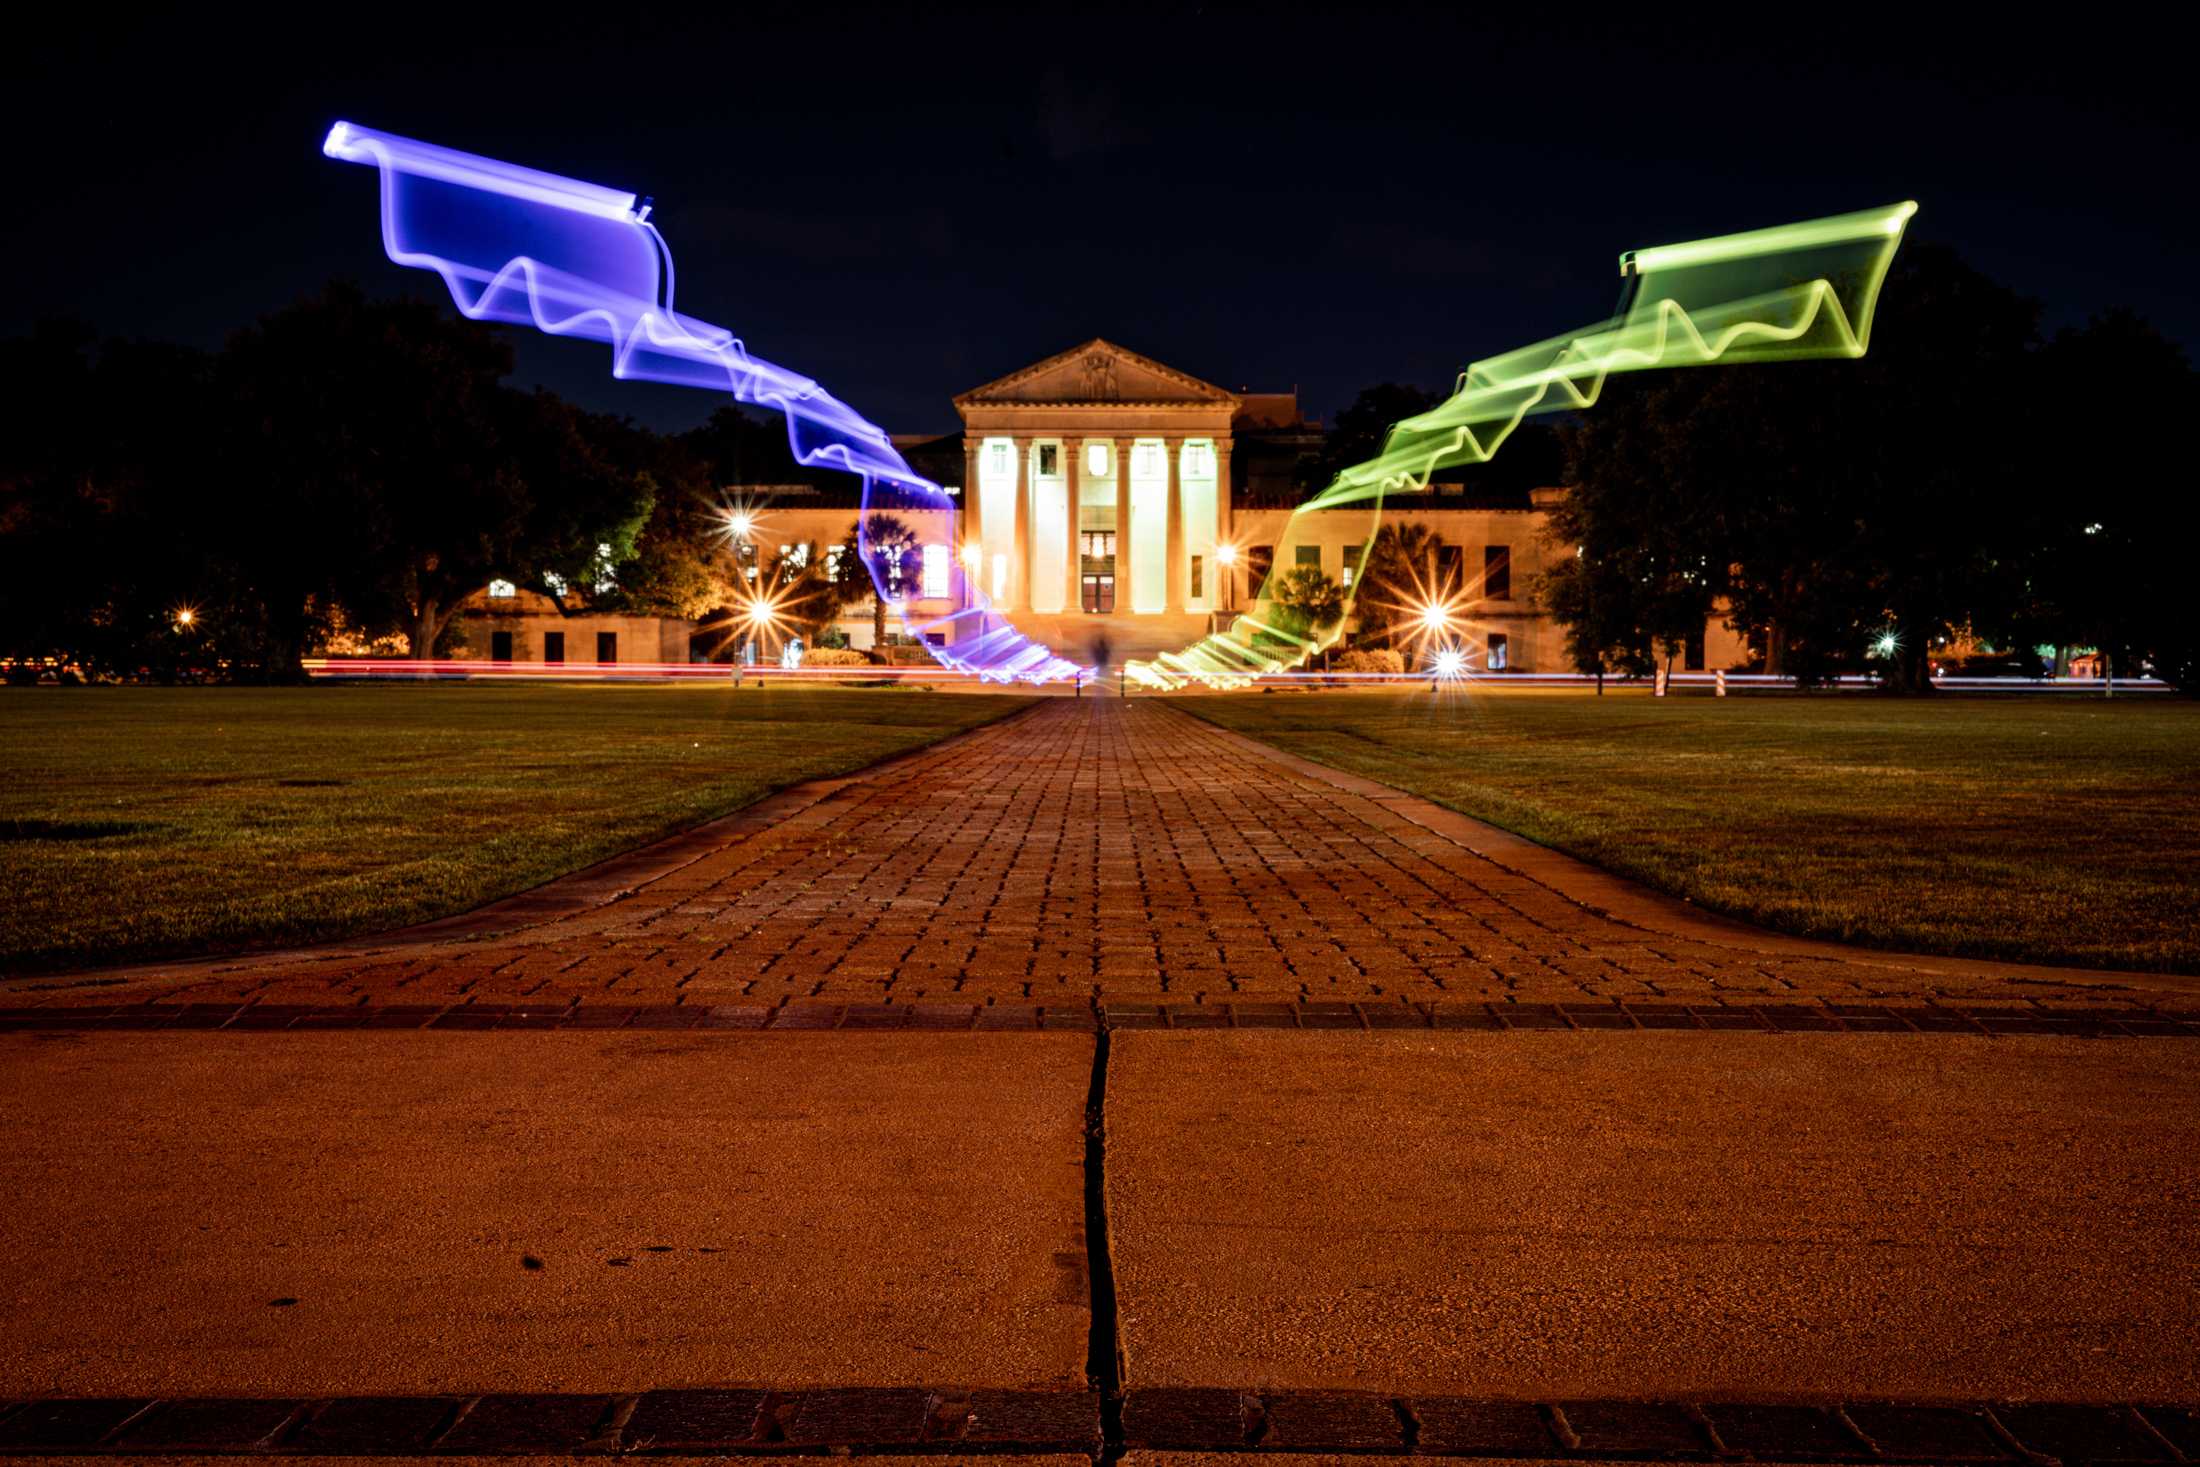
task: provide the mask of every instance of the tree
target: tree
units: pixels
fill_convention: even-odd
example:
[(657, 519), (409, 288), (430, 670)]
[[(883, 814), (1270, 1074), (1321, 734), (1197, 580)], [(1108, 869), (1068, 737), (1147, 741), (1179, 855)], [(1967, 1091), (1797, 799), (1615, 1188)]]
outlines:
[(1445, 583), (1440, 568), (1443, 540), (1425, 521), (1387, 522), (1376, 532), (1365, 558), (1354, 601), (1360, 639), (1392, 644), (1415, 632), (1423, 607), (1445, 605), (1461, 595), (1463, 588)]
[(2024, 452), (2025, 379), (2038, 308), (1980, 276), (1943, 249), (1913, 244), (1900, 258), (1882, 295), (1871, 353), (1864, 360), (1729, 366), (1619, 378), (1566, 435), (1572, 496), (1554, 524), (1591, 558), (1619, 557), (1617, 576), (1555, 595), (1577, 616), (1593, 606), (1606, 627), (1584, 645), (1611, 644), (1612, 617), (1638, 617), (1634, 631), (1667, 641), (1716, 593), (1728, 597), (1730, 621), (1764, 646), (1768, 670), (1814, 680), (1856, 663), (1869, 645), (1891, 636), (1894, 653), (1881, 664), (1888, 686), (1909, 692), (1929, 689), (1931, 647), (1993, 606), (2016, 551), (2000, 507), (2029, 471)]
[(888, 602), (902, 598), (905, 586), (919, 574), (920, 543), (916, 531), (895, 516), (874, 512), (864, 516), (851, 528), (839, 549), (837, 591), (840, 609), (858, 606), (868, 595), (873, 603), (874, 647), (885, 647)]
[(2115, 669), (2136, 672), (2143, 663), (2180, 687), (2194, 687), (2193, 653), (2200, 637), (2186, 563), (2200, 530), (2200, 515), (2190, 494), (2148, 492), (2188, 475), (2183, 434), (2200, 409), (2200, 382), (2181, 349), (2128, 311), (2111, 311), (2079, 329), (2064, 329), (2042, 350), (2033, 397), (2031, 448), (2038, 470), (2017, 482), (2005, 513), (2022, 548), (2003, 597), (1981, 627), (1998, 640), (2029, 649), (2039, 644), (2096, 648)]
[(1273, 617), (1277, 630), (1301, 641), (1314, 632), (1336, 624), (1343, 616), (1343, 593), (1337, 583), (1315, 565), (1294, 566), (1275, 579), (1271, 598), (1281, 610)]
[(1320, 452), (1302, 459), (1297, 470), (1298, 486), (1304, 495), (1318, 494), (1343, 470), (1378, 455), (1392, 427), (1402, 419), (1424, 412), (1444, 399), (1442, 394), (1409, 385), (1385, 382), (1362, 389), (1349, 406), (1339, 412)]
[[(502, 337), (421, 301), (368, 302), (352, 287), (332, 286), (320, 296), (272, 315), (233, 342), (223, 364), (239, 414), (235, 450), (239, 534), (248, 541), (266, 602), (294, 646), (287, 622), (324, 585), (359, 622), (402, 625), (416, 658), (432, 657), (462, 598), (498, 577), (542, 587), (560, 598), (608, 587), (651, 509), (649, 482), (611, 461), (596, 441), (609, 427), (544, 392), (522, 393), (501, 386), (512, 360)], [(310, 525), (318, 538), (307, 548), (287, 526)]]

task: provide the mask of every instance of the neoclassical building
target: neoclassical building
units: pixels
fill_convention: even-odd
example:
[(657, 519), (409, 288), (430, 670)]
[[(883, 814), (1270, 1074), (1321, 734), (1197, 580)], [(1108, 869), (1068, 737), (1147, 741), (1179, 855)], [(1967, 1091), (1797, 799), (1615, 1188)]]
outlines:
[[(896, 437), (910, 463), (947, 489), (947, 503), (882, 492), (872, 507), (901, 521), (921, 546), (888, 628), (916, 627), (925, 641), (952, 642), (985, 630), (957, 593), (964, 580), (985, 592), (998, 615), (1068, 656), (1086, 658), (1104, 641), (1114, 661), (1177, 650), (1230, 623), (1275, 567), (1311, 566), (1349, 587), (1379, 517), (1370, 507), (1299, 513), (1298, 464), (1324, 442), (1321, 426), (1302, 417), (1296, 393), (1233, 392), (1097, 337), (954, 397), (960, 433)], [(1476, 670), (1556, 671), (1565, 668), (1561, 628), (1535, 605), (1533, 586), (1552, 556), (1571, 553), (1547, 541), (1548, 511), (1565, 492), (1557, 488), (1494, 492), (1459, 481), (1388, 500), (1381, 517), (1426, 526), (1441, 542), (1438, 582), (1450, 592), (1458, 637)], [(846, 475), (823, 474), (811, 483), (726, 486), (743, 507), (744, 560), (758, 566), (786, 546), (826, 558), (836, 576), (867, 574), (833, 555), (857, 519), (861, 488)], [(540, 656), (583, 643), (562, 634), (556, 611), (507, 594), (473, 598), (468, 655)], [(686, 656), (687, 629), (623, 626), (607, 641), (608, 622), (586, 645), (617, 658)], [(1690, 667), (1738, 666), (1747, 655), (1739, 639), (1716, 620), (1684, 656)], [(838, 624), (853, 646), (870, 646), (874, 618), (860, 607)]]

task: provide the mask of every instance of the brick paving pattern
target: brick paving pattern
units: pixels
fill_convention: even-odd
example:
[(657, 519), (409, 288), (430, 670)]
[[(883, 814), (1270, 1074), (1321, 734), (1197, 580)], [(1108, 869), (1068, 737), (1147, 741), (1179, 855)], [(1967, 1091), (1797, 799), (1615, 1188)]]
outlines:
[[(369, 943), (187, 970), (156, 995), (164, 1003), (267, 1006), (270, 1026), (333, 1006), (416, 1007), (443, 1028), (465, 1025), (441, 1012), (458, 1004), (531, 1012), (605, 1008), (731, 1010), (820, 1004), (849, 1014), (901, 1005), (1133, 1010), (1165, 1004), (1189, 1028), (1203, 1009), (1335, 1011), (1357, 1028), (1394, 1007), (1565, 1005), (1568, 1014), (1625, 1004), (1662, 1018), (1549, 1018), (1549, 1027), (1719, 1027), (1697, 1016), (1724, 1007), (2004, 1004), (2005, 1015), (2124, 1012), (2163, 1000), (2148, 980), (1913, 959), (1665, 932), (1606, 916), (1409, 818), (1408, 803), (1340, 788), (1156, 701), (1058, 700), (831, 792), (763, 831), (733, 833), (712, 850), (609, 901), (499, 934), (427, 943)], [(115, 1002), (112, 992), (62, 983), (10, 996), (27, 1007)]]

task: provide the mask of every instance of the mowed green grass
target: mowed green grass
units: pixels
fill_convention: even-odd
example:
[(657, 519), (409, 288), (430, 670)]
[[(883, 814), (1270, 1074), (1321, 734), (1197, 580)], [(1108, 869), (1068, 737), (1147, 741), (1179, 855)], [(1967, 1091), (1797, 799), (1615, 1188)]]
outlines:
[(1795, 933), (1909, 950), (2095, 966), (2200, 973), (2200, 704), (2176, 699), (1990, 695), (1895, 699), (1864, 695), (1651, 698), (1647, 694), (1501, 691), (1432, 695), (1425, 690), (1392, 694), (1250, 694), (1184, 701), (1185, 709), (1293, 752), (1418, 794), (1718, 911)]
[(806, 778), (842, 773), (1015, 711), (1025, 699), (893, 689), (425, 685), (263, 688), (0, 689), (0, 973), (99, 965), (384, 930), (468, 909), (725, 812)]

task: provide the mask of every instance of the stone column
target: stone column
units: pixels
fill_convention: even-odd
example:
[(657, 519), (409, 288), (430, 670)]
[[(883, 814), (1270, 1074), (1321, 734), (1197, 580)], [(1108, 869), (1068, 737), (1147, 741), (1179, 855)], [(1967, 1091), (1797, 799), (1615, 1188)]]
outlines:
[[(975, 596), (984, 594), (986, 585), (982, 547), (980, 476), (982, 437), (965, 430), (965, 471), (957, 536), (951, 551), (955, 556), (963, 590), (962, 606), (970, 606)], [(964, 555), (964, 548), (971, 545), (980, 546), (978, 567), (974, 570)]]
[(1166, 547), (1165, 551), (1167, 608), (1173, 614), (1187, 610), (1188, 562), (1184, 541), (1181, 484), (1181, 462), (1185, 441), (1181, 436), (1164, 439), (1164, 450), (1167, 458)]
[(1075, 615), (1081, 611), (1080, 516), (1079, 504), (1084, 439), (1065, 439), (1063, 451), (1067, 458), (1064, 477), (1066, 502), (1067, 547), (1064, 565), (1064, 615)]
[(1131, 555), (1130, 551), (1131, 505), (1131, 468), (1134, 439), (1115, 439), (1116, 464), (1115, 604), (1119, 612), (1129, 612), (1131, 608)]
[(1031, 437), (1020, 435), (1013, 439), (1016, 465), (1013, 544), (1009, 577), (1009, 605), (1020, 611), (1030, 611), (1030, 532), (1031, 466), (1029, 460), (1033, 450)]
[[(1226, 435), (1215, 439), (1215, 518), (1214, 539), (1215, 545), (1234, 544), (1233, 505), (1231, 494), (1230, 465), (1230, 440)], [(1222, 593), (1210, 592), (1210, 605), (1217, 610), (1234, 608), (1238, 603), (1234, 582), (1239, 569), (1236, 565), (1222, 567), (1217, 556), (1213, 572), (1216, 578), (1216, 586)], [(1241, 557), (1244, 547), (1236, 547)]]

